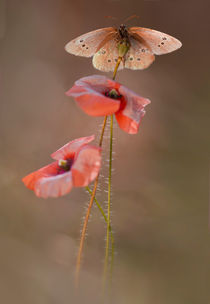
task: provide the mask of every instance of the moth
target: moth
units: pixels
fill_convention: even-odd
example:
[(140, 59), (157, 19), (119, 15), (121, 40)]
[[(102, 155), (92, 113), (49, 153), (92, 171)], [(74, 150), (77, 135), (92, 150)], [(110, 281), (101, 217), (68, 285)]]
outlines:
[(150, 66), (155, 59), (155, 55), (160, 55), (172, 52), (180, 48), (182, 44), (179, 40), (167, 34), (151, 29), (139, 27), (127, 27), (123, 24), (121, 24), (118, 29), (114, 27), (109, 27), (95, 30), (78, 37), (66, 44), (65, 49), (68, 53), (73, 54), (78, 56), (91, 57), (93, 56), (93, 65), (96, 69), (107, 72), (114, 70), (119, 57), (119, 46), (124, 42), (128, 47), (127, 51), (124, 55), (119, 66), (119, 69), (127, 68), (134, 70), (141, 70)]

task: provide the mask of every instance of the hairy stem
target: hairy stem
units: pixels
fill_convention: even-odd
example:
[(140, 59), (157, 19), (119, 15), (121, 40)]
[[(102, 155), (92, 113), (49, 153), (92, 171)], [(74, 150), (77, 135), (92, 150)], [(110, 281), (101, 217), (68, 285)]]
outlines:
[[(94, 198), (94, 200), (96, 204), (104, 219), (106, 223), (108, 222), (107, 217), (104, 212), (103, 209), (100, 204), (96, 198)], [(112, 244), (112, 247), (114, 247), (114, 238), (111, 226), (111, 224), (109, 228), (110, 232), (110, 236)], [(86, 190), (90, 193), (88, 194), (92, 195), (92, 191), (87, 185)]]
[[(80, 241), (79, 251), (78, 251), (76, 267), (75, 281), (76, 287), (78, 287), (80, 270), (82, 253), (83, 251), (85, 237), (87, 229), (88, 222), (90, 215), (91, 210), (95, 196), (97, 188), (98, 183), (99, 175), (98, 175), (95, 181), (91, 196), (90, 203), (89, 203), (82, 229)], [(107, 116), (105, 116), (103, 124), (100, 138), (99, 143), (99, 147), (101, 147), (103, 142), (104, 133), (106, 125), (107, 120)]]
[(106, 283), (107, 272), (109, 259), (109, 245), (110, 239), (109, 241), (110, 229), (110, 224), (111, 198), (111, 188), (112, 170), (112, 156), (113, 138), (113, 115), (111, 115), (110, 130), (110, 144), (109, 163), (109, 168), (108, 187), (108, 200), (107, 219), (107, 224), (106, 243), (106, 250), (105, 255), (104, 274), (104, 283)]
[[(108, 188), (108, 202), (107, 219), (107, 223), (106, 242), (105, 263), (104, 266), (104, 291), (105, 289), (107, 278), (107, 273), (109, 261), (109, 245), (110, 241), (109, 239), (110, 231), (111, 223), (110, 225), (111, 219), (111, 190), (112, 170), (112, 162), (113, 142), (113, 115), (111, 115), (110, 130), (110, 144), (109, 163), (109, 169)], [(114, 260), (114, 242), (112, 242), (111, 259), (110, 275), (109, 279), (111, 284), (113, 268)], [(113, 74), (113, 80), (115, 80), (118, 69), (120, 64), (123, 58), (119, 56)]]
[[(111, 115), (110, 139), (110, 150), (109, 173), (109, 177), (108, 200), (108, 214), (106, 218), (106, 216), (103, 211), (103, 210), (99, 204), (97, 204), (104, 217), (104, 218), (107, 223), (107, 235), (106, 248), (105, 265), (104, 270), (105, 278), (107, 272), (109, 253), (109, 234), (111, 235), (112, 247), (112, 255), (111, 268), (112, 270), (114, 255), (114, 240), (110, 224), (111, 194), (111, 182), (112, 160), (112, 155), (113, 121), (113, 115)], [(95, 181), (93, 189), (91, 195), (90, 203), (89, 203), (82, 229), (79, 248), (77, 258), (76, 268), (75, 281), (76, 287), (78, 287), (80, 270), (82, 253), (83, 251), (84, 244), (86, 232), (91, 210), (94, 200), (96, 201), (95, 196), (98, 184), (99, 176), (100, 175), (98, 175)], [(107, 116), (105, 116), (99, 142), (99, 147), (101, 147), (103, 142), (104, 133), (106, 125), (107, 120)], [(122, 58), (123, 57), (119, 57), (113, 74), (113, 80), (115, 79), (119, 65), (120, 65)]]

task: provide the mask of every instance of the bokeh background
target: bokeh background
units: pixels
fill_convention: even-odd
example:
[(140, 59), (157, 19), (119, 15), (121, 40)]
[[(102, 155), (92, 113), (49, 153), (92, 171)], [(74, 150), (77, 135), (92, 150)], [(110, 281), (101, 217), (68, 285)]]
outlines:
[[(111, 297), (105, 303), (125, 304), (129, 303), (160, 304), (210, 303), (209, 280), (210, 253), (208, 223), (209, 183), (209, 145), (210, 76), (209, 1), (150, 1), (42, 0), (0, 0), (0, 7), (0, 152), (0, 192), (0, 302), (6, 304), (29, 304), (101, 303), (101, 278), (103, 273), (105, 226), (97, 209), (93, 209), (85, 247), (79, 294), (74, 293), (74, 270), (82, 220), (89, 199), (83, 189), (75, 189), (66, 197), (45, 200), (36, 198), (34, 194), (23, 186), (20, 178), (50, 162), (50, 154), (71, 139), (98, 133), (103, 119), (88, 117), (78, 108), (72, 99), (65, 96), (64, 92), (73, 85), (74, 81), (83, 76), (101, 73), (93, 68), (89, 59), (69, 55), (64, 50), (64, 45), (70, 40), (83, 33), (102, 27), (118, 25), (128, 16), (136, 13), (140, 17), (128, 24), (152, 28), (171, 34), (183, 42), (183, 46), (179, 51), (163, 56), (156, 57), (156, 62), (146, 71), (123, 70), (118, 73), (118, 80), (142, 96), (150, 98), (152, 102), (142, 123), (139, 134), (130, 136), (115, 126), (114, 160), (112, 221), (116, 242), (116, 250)], [(104, 200), (106, 185), (106, 177), (100, 180), (99, 198)], [(115, 16), (117, 20), (106, 19), (107, 15)], [(106, 139), (103, 153), (108, 152)], [(107, 175), (106, 166), (102, 174)]]

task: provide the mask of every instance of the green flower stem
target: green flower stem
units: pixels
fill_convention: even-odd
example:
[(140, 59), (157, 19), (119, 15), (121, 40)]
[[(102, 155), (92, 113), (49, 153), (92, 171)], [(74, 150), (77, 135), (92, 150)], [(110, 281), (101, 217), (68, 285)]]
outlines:
[[(104, 212), (103, 209), (100, 204), (96, 198), (94, 198), (94, 200), (96, 204), (104, 219), (106, 223), (108, 222), (107, 217)], [(113, 249), (114, 247), (114, 238), (111, 226), (110, 224), (109, 228), (110, 234), (112, 245)], [(92, 191), (87, 185), (86, 190), (90, 193), (88, 194), (92, 195)]]
[[(105, 261), (104, 268), (104, 287), (106, 284), (107, 273), (109, 258), (109, 242), (110, 242), (109, 238), (110, 232), (110, 224), (111, 198), (111, 189), (112, 171), (112, 161), (113, 143), (113, 115), (111, 115), (110, 130), (110, 144), (109, 163), (109, 170), (108, 189), (108, 201), (107, 220), (107, 226), (106, 245)], [(111, 266), (113, 265), (113, 261), (114, 253), (112, 252), (111, 258), (112, 258), (111, 262)], [(112, 273), (109, 274), (112, 276)], [(112, 272), (112, 266), (111, 269)]]
[[(75, 280), (75, 287), (78, 288), (79, 284), (79, 280), (81, 261), (84, 244), (85, 238), (86, 233), (91, 210), (95, 196), (98, 184), (99, 174), (95, 180), (94, 184), (90, 201), (86, 214), (81, 234), (80, 243), (78, 252), (77, 257), (76, 267)], [(101, 147), (103, 142), (104, 133), (106, 125), (107, 119), (107, 115), (106, 117), (105, 115), (103, 124), (100, 138), (99, 143), (99, 147)]]
[[(106, 284), (107, 278), (107, 273), (109, 261), (109, 238), (111, 225), (110, 224), (111, 204), (111, 190), (112, 170), (112, 162), (113, 142), (113, 115), (111, 115), (110, 130), (110, 144), (109, 163), (109, 171), (108, 190), (108, 201), (107, 220), (107, 224), (106, 243), (105, 262), (104, 265), (104, 293), (105, 291)], [(111, 286), (114, 261), (114, 242), (112, 242), (111, 261), (110, 273), (109, 282)], [(115, 80), (119, 66), (122, 60), (122, 56), (119, 56), (113, 73), (113, 80)]]
[(122, 60), (122, 58), (123, 57), (119, 56), (114, 70), (113, 75), (113, 79), (114, 81), (117, 73), (117, 71)]

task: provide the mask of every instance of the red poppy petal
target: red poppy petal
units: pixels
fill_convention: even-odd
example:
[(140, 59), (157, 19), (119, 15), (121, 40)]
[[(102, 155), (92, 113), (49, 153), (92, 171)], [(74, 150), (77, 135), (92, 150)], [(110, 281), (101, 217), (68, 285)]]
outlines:
[(116, 118), (121, 129), (130, 134), (136, 134), (138, 131), (139, 126), (142, 119), (145, 114), (145, 112), (144, 107), (150, 103), (150, 100), (137, 95), (128, 89), (123, 86), (122, 85), (119, 89), (120, 94), (123, 96), (124, 101), (123, 103), (125, 106), (116, 113)]
[(52, 197), (57, 197), (62, 196), (70, 192), (73, 186), (72, 180), (72, 176), (71, 172), (68, 172), (54, 176), (48, 177), (46, 177), (39, 179), (35, 185), (35, 194), (39, 197), (45, 198)]
[(85, 93), (85, 94), (78, 96), (75, 98), (80, 108), (87, 114), (91, 116), (103, 116), (110, 115), (118, 111), (120, 107), (120, 101), (105, 97), (106, 96), (100, 96), (92, 94), (89, 94)]
[(148, 99), (140, 96), (135, 93), (126, 87), (122, 85), (121, 85), (118, 90), (121, 95), (127, 100), (135, 104), (133, 105), (137, 107), (137, 109), (136, 107), (137, 112), (139, 107), (144, 107), (152, 102)]
[(141, 115), (139, 118), (138, 123), (137, 121), (132, 119), (125, 115), (124, 115), (122, 111), (120, 111), (116, 114), (115, 115), (117, 121), (120, 128), (124, 131), (130, 134), (134, 134), (138, 133), (139, 126), (142, 119), (145, 114), (145, 112), (146, 111), (142, 110)]
[(74, 157), (74, 154), (83, 146), (89, 143), (94, 140), (95, 136), (93, 134), (92, 136), (84, 137), (76, 139), (68, 143), (59, 149), (55, 152), (51, 154), (51, 157), (54, 159), (59, 160), (63, 159), (70, 158)]
[(80, 79), (75, 82), (76, 87), (77, 86), (87, 87), (95, 89), (95, 91), (99, 92), (103, 92), (104, 90), (104, 88), (109, 89), (115, 88), (117, 90), (120, 85), (120, 84), (113, 80), (101, 75), (90, 75), (92, 76), (87, 76)]
[(71, 170), (72, 174), (73, 181), (73, 185), (77, 187), (81, 187), (86, 186), (97, 177), (98, 174), (101, 166), (101, 149), (97, 147), (89, 146), (87, 146), (82, 148), (79, 152), (73, 165)]
[(44, 177), (53, 176), (57, 174), (57, 170), (58, 166), (57, 162), (54, 162), (50, 164), (24, 177), (22, 180), (26, 187), (32, 190), (34, 190), (36, 182), (40, 179)]
[(105, 92), (113, 88), (119, 88), (119, 84), (103, 76), (96, 75), (94, 76), (85, 77), (75, 82), (75, 84), (66, 94), (75, 98), (75, 99), (82, 110), (89, 115), (94, 116), (101, 116), (110, 115), (114, 113), (119, 110), (120, 106), (120, 101), (118, 100), (109, 98), (104, 95)]

